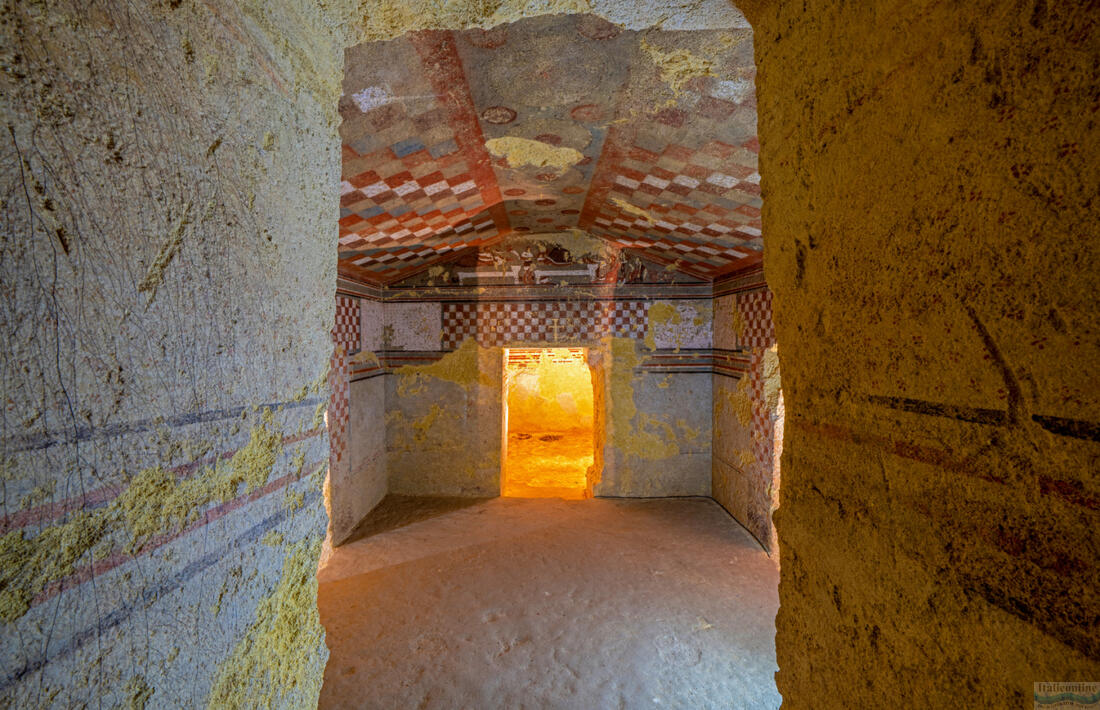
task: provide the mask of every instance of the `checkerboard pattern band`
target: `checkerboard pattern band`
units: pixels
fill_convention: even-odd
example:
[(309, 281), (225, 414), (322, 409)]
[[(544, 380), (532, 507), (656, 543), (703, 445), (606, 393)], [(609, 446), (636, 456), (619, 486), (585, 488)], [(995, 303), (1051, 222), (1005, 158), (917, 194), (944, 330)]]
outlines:
[(332, 333), (334, 344), (341, 345), (346, 353), (351, 353), (360, 349), (361, 328), (360, 299), (336, 295), (336, 310), (334, 326)]
[(452, 303), (443, 305), (443, 349), (453, 349), (467, 338), (474, 337), (481, 346), (500, 346), (523, 342), (551, 342), (593, 340), (608, 336), (640, 338), (644, 336), (647, 324), (647, 303), (643, 301), (623, 301), (609, 302), (579, 301), (578, 302)]
[(702, 272), (712, 272), (759, 253), (762, 248), (760, 219), (761, 195), (755, 142), (738, 146), (712, 141), (697, 150), (673, 143), (662, 144), (655, 135), (645, 141), (649, 148), (634, 144), (601, 163), (601, 169), (579, 225), (618, 244), (688, 265)]
[(772, 314), (772, 292), (766, 289), (737, 295), (737, 306), (743, 326), (740, 346), (750, 348), (768, 348), (775, 344), (775, 335)]
[(327, 421), (330, 440), (330, 465), (334, 466), (341, 461), (347, 451), (348, 435), (347, 437), (349, 414), (349, 382), (347, 356), (342, 345), (336, 344), (330, 363), (329, 385), (331, 390), (330, 401), (327, 412)]

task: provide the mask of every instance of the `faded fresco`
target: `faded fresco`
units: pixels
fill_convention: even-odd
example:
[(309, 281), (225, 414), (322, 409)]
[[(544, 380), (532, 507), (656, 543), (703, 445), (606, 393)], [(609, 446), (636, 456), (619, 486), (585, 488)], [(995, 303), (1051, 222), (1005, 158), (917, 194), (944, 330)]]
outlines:
[(453, 261), (426, 269), (397, 283), (395, 287), (458, 285), (504, 285), (511, 286), (534, 285), (608, 285), (698, 283), (700, 279), (641, 257), (605, 242), (587, 236), (579, 231), (575, 233), (507, 237), (494, 244), (469, 251)]

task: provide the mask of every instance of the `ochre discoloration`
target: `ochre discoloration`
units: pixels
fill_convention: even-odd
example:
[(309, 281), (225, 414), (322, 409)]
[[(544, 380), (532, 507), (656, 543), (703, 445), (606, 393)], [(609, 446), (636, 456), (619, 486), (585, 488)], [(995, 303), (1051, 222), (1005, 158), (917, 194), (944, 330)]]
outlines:
[(526, 166), (551, 168), (560, 172), (581, 161), (585, 155), (573, 148), (565, 146), (555, 146), (535, 140), (518, 137), (507, 136), (491, 139), (485, 143), (486, 148), (495, 156), (504, 158), (511, 167), (518, 168)]
[[(665, 459), (676, 455), (679, 451), (677, 436), (671, 425), (651, 415), (639, 412), (635, 402), (635, 370), (642, 360), (637, 351), (637, 341), (626, 338), (610, 338), (603, 341), (605, 352), (609, 353), (610, 373), (607, 379), (609, 392), (607, 396), (610, 443), (618, 453), (643, 459)], [(621, 473), (622, 493), (631, 491), (631, 478), (629, 470)]]
[(479, 384), (491, 387), (497, 382), (479, 369), (479, 354), (483, 351), (474, 339), (467, 339), (455, 350), (446, 354), (436, 362), (429, 365), (416, 366), (408, 365), (397, 368), (394, 372), (400, 379), (397, 391), (401, 397), (422, 391), (424, 381), (429, 378), (456, 383), (468, 389)]
[(282, 433), (275, 427), (272, 412), (265, 408), (258, 424), (251, 429), (248, 443), (236, 452), (228, 463), (205, 467), (192, 477), (180, 478), (159, 466), (146, 469), (134, 476), (121, 494), (105, 507), (69, 516), (64, 522), (47, 526), (31, 537), (22, 530), (10, 531), (0, 539), (0, 620), (11, 622), (28, 612), (32, 599), (50, 583), (73, 573), (77, 562), (95, 549), (101, 559), (112, 549), (115, 532), (125, 533), (125, 552), (135, 554), (155, 536), (176, 532), (197, 519), (210, 503), (231, 501), (242, 490), (249, 494), (267, 482), (282, 445)]
[(668, 84), (676, 96), (683, 94), (686, 84), (694, 78), (714, 75), (713, 62), (703, 57), (698, 56), (687, 49), (665, 50), (650, 43), (644, 36), (640, 42), (641, 48), (650, 58), (659, 70), (663, 81)]
[(651, 223), (658, 221), (650, 212), (622, 198), (613, 195), (610, 200), (623, 211), (626, 213), (645, 220)]
[(668, 302), (659, 301), (651, 304), (648, 310), (647, 331), (644, 342), (647, 348), (654, 352), (657, 348), (655, 337), (656, 329), (667, 324), (679, 324), (681, 320), (681, 315), (674, 305)]
[(300, 707), (315, 706), (320, 692), (321, 676), (327, 652), (317, 652), (323, 646), (324, 630), (320, 624), (316, 600), (317, 586), (316, 571), (321, 545), (320, 537), (301, 541), (287, 551), (281, 576), (274, 589), (259, 602), (253, 622), (227, 659), (221, 664), (207, 703), (207, 708), (246, 707)]

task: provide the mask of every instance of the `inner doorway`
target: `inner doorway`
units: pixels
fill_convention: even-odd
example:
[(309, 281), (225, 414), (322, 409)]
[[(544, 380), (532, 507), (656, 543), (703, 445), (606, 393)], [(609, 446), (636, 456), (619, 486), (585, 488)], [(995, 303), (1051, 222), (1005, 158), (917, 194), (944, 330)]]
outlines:
[(505, 348), (504, 353), (503, 441), (502, 446), (502, 496), (521, 497), (554, 497), (577, 499), (589, 496), (589, 473), (594, 464), (595, 436), (595, 412), (592, 374), (587, 361), (587, 348)]

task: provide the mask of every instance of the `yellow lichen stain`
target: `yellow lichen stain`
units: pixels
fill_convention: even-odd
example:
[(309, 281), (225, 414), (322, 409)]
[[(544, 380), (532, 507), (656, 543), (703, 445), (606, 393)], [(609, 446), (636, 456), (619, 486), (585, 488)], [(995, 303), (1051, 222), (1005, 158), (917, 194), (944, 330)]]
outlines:
[(555, 233), (550, 235), (539, 235), (539, 238), (559, 246), (569, 252), (572, 258), (578, 260), (591, 255), (603, 255), (608, 253), (613, 249), (607, 241), (592, 236), (583, 230), (577, 228), (573, 228), (567, 231)]
[(265, 408), (261, 416), (261, 424), (251, 429), (249, 442), (231, 458), (229, 477), (218, 482), (218, 492), (223, 503), (236, 497), (238, 487), (243, 482), (246, 486), (246, 493), (251, 493), (266, 484), (282, 446), (282, 433), (273, 427), (273, 416), (270, 410)]
[(110, 511), (118, 515), (130, 533), (129, 551), (134, 552), (154, 535), (177, 531), (196, 519), (206, 505), (215, 501), (228, 502), (237, 496), (242, 483), (246, 493), (251, 493), (266, 484), (282, 446), (282, 434), (274, 427), (273, 414), (266, 407), (261, 414), (261, 423), (251, 429), (249, 442), (235, 453), (229, 463), (205, 467), (195, 476), (179, 479), (161, 467), (151, 467), (134, 476), (127, 488), (110, 506)]
[(752, 411), (752, 403), (751, 399), (749, 378), (745, 376), (740, 378), (736, 388), (727, 394), (727, 399), (740, 425), (746, 428), (751, 425)]
[(353, 364), (367, 364), (374, 367), (381, 367), (381, 363), (378, 357), (373, 351), (365, 350), (361, 350), (349, 359), (349, 362)]
[(289, 511), (295, 511), (301, 509), (304, 504), (304, 493), (295, 491), (288, 487), (284, 496), (284, 506)]
[(28, 494), (22, 497), (19, 504), (20, 509), (26, 509), (38, 506), (53, 496), (56, 490), (56, 480), (52, 480), (44, 484), (36, 487)]
[(0, 537), (0, 621), (10, 623), (26, 613), (33, 598), (51, 582), (73, 573), (75, 563), (99, 542), (105, 533), (108, 520), (104, 511), (81, 512), (70, 515), (66, 522), (44, 528), (34, 538), (27, 538), (22, 530), (12, 531)]
[(471, 2), (439, 2), (435, 0), (361, 0), (359, 14), (368, 20), (361, 29), (360, 41), (384, 40), (403, 35), (407, 32), (428, 29), (458, 29), (478, 27), (489, 28), (539, 14), (581, 14), (591, 12), (592, 8), (588, 0), (540, 0), (534, 7), (529, 0), (475, 0)]
[(327, 657), (317, 604), (317, 566), (322, 540), (315, 538), (296, 543), (287, 553), (280, 580), (272, 592), (260, 601), (253, 622), (227, 659), (220, 665), (207, 702), (207, 708), (316, 707), (322, 678), (321, 670)]
[(136, 675), (129, 680), (124, 690), (127, 696), (128, 706), (129, 710), (144, 710), (149, 699), (153, 696), (156, 691), (147, 683), (146, 678), (142, 675)]
[(551, 169), (560, 172), (583, 160), (584, 155), (576, 149), (564, 146), (556, 146), (536, 140), (511, 136), (492, 138), (485, 143), (486, 148), (496, 157), (504, 157), (510, 167), (517, 168), (528, 166)]
[(777, 346), (773, 345), (772, 347), (764, 351), (763, 360), (763, 383), (765, 404), (768, 411), (774, 413), (778, 406), (781, 387), (781, 380), (779, 370), (779, 362)]
[(159, 466), (146, 469), (134, 476), (125, 490), (113, 502), (112, 507), (118, 511), (130, 537), (128, 551), (134, 553), (153, 536), (162, 532), (180, 529), (197, 517), (201, 505), (210, 501), (202, 492), (204, 479), (211, 476), (211, 468), (200, 475), (177, 482), (176, 477)]
[(653, 224), (659, 220), (650, 213), (650, 212), (619, 197), (613, 196), (610, 200), (620, 209), (626, 213), (645, 220)]
[(403, 411), (397, 410), (389, 412), (385, 415), (385, 423), (388, 429), (393, 432), (394, 440), (393, 444), (394, 450), (412, 451), (414, 445), (420, 445), (427, 442), (429, 432), (440, 423), (440, 417), (445, 414), (449, 414), (446, 409), (434, 402), (427, 413), (416, 419), (408, 419)]
[(731, 307), (731, 321), (733, 330), (739, 344), (740, 343), (744, 335), (745, 324), (735, 299)]
[(177, 532), (196, 519), (209, 504), (216, 501), (227, 502), (237, 496), (241, 484), (248, 494), (266, 484), (282, 446), (282, 434), (275, 428), (271, 411), (265, 408), (261, 415), (261, 423), (251, 430), (249, 442), (236, 453), (228, 463), (205, 467), (193, 477), (179, 479), (159, 465), (144, 469), (129, 480), (126, 487), (110, 505), (93, 511), (82, 511), (69, 516), (65, 522), (45, 527), (29, 539), (23, 530), (11, 531), (0, 538), (0, 620), (10, 622), (25, 614), (32, 600), (50, 583), (73, 573), (75, 563), (91, 551), (93, 559), (105, 557), (111, 548), (111, 532), (123, 530), (128, 538), (124, 548), (130, 554), (137, 553), (146, 542), (159, 535)]
[(435, 283), (436, 279), (440, 279), (444, 283), (449, 280), (449, 276), (445, 267), (441, 266), (431, 266), (428, 271), (428, 285), (430, 286)]
[(655, 351), (657, 347), (655, 339), (656, 335), (656, 329), (661, 326), (670, 325), (676, 325), (682, 322), (681, 315), (675, 306), (667, 302), (657, 301), (651, 304), (648, 310), (648, 325), (644, 342), (649, 351)]
[(414, 441), (418, 442), (422, 442), (426, 440), (428, 430), (432, 428), (438, 418), (445, 411), (437, 404), (433, 403), (428, 413), (419, 419), (411, 423), (411, 427), (414, 431)]
[(397, 388), (398, 395), (402, 397), (423, 392), (427, 378), (431, 378), (455, 383), (467, 389), (479, 384), (492, 387), (497, 383), (485, 373), (481, 372), (479, 366), (479, 355), (484, 349), (480, 348), (474, 338), (468, 338), (455, 350), (445, 355), (437, 362), (427, 365), (406, 365), (398, 368), (393, 372), (400, 377)]
[(692, 323), (696, 328), (701, 327), (712, 320), (712, 304), (708, 302), (704, 304), (700, 303), (695, 304), (696, 316), (693, 318)]
[[(611, 354), (611, 365), (607, 383), (609, 394), (606, 400), (611, 433), (610, 440), (613, 447), (625, 454), (644, 459), (664, 459), (680, 453), (675, 433), (670, 425), (638, 410), (634, 400), (634, 370), (640, 365), (642, 360), (637, 351), (636, 341), (629, 338), (610, 337), (603, 340), (603, 348)], [(632, 483), (629, 471), (624, 471), (619, 479), (623, 492), (629, 492)]]
[(301, 478), (302, 472), (305, 462), (305, 450), (303, 446), (298, 446), (292, 459), (291, 466), (291, 471), (296, 478)]
[(323, 427), (325, 423), (325, 415), (328, 404), (328, 400), (321, 400), (315, 409), (311, 422), (311, 429), (315, 430)]
[(693, 78), (707, 76), (715, 76), (712, 61), (698, 56), (686, 49), (665, 50), (648, 42), (644, 35), (640, 41), (640, 46), (646, 53), (659, 70), (661, 78), (672, 90), (678, 96), (682, 94), (688, 82)]
[(693, 441), (698, 438), (701, 433), (701, 430), (690, 426), (684, 419), (678, 419), (676, 422), (676, 426), (682, 430), (683, 430), (685, 438)]
[(235, 590), (239, 588), (243, 575), (243, 569), (239, 564), (230, 569), (226, 576), (215, 602), (211, 608), (211, 614), (216, 618), (220, 613), (222, 607), (222, 603), (226, 595), (230, 593), (231, 589)]
[(283, 534), (276, 530), (272, 529), (267, 532), (261, 539), (261, 543), (270, 547), (278, 547), (282, 545), (284, 540)]
[(138, 292), (149, 294), (147, 304), (151, 304), (155, 298), (158, 287), (162, 284), (165, 271), (178, 252), (183, 242), (183, 236), (186, 228), (190, 223), (190, 211), (193, 203), (188, 202), (184, 208), (182, 214), (175, 227), (165, 240), (142, 280), (137, 287)]
[[(326, 362), (321, 369), (318, 375), (308, 386), (310, 392), (316, 394), (322, 393), (327, 390), (328, 381), (332, 363)], [(342, 354), (342, 346), (338, 346), (338, 352)]]

